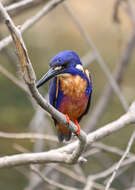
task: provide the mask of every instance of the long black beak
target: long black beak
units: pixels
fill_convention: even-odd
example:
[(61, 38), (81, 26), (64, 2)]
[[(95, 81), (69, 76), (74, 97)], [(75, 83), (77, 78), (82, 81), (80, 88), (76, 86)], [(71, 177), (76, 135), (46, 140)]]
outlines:
[(50, 68), (48, 72), (37, 82), (36, 87), (38, 88), (44, 84), (46, 82), (52, 78), (58, 75), (63, 73), (64, 69), (56, 70), (54, 68)]

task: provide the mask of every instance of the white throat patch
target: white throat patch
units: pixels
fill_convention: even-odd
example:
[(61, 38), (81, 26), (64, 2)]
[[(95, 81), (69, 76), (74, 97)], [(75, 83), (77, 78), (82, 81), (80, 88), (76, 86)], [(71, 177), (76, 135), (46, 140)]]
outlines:
[(84, 70), (82, 66), (83, 65), (77, 64), (76, 67), (77, 69), (83, 71), (84, 73)]

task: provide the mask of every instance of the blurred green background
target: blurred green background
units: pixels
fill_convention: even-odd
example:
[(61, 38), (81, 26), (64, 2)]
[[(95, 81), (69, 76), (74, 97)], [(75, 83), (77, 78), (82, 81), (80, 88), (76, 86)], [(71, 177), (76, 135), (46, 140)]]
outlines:
[[(87, 43), (84, 39), (61, 4), (43, 18), (23, 34), (24, 40), (28, 49), (29, 55), (38, 79), (49, 69), (48, 64), (50, 59), (57, 53), (64, 50), (71, 50), (76, 51), (81, 58), (90, 50)], [(119, 25), (113, 21), (114, 0), (106, 0), (102, 1), (96, 0), (90, 0), (80, 1), (70, 0), (67, 1), (80, 21), (83, 25), (97, 48), (110, 71), (113, 72), (115, 67), (119, 62), (124, 49), (132, 30), (132, 25), (126, 13), (121, 8), (119, 14), (121, 23)], [(33, 108), (30, 100), (27, 94), (8, 79), (0, 73), (0, 131), (11, 132), (30, 132), (29, 124), (35, 112)], [(28, 180), (15, 169), (2, 169), (0, 172), (0, 189), (20, 190), (27, 186)], [(107, 82), (107, 79), (104, 73), (101, 69), (96, 61), (95, 61), (87, 67), (91, 72), (93, 80), (93, 91), (91, 111), (94, 107), (98, 99), (102, 93)], [(131, 61), (128, 66), (122, 81), (121, 87), (121, 91), (129, 104), (134, 100), (135, 94), (134, 85), (135, 87), (135, 57), (133, 54)], [(118, 99), (115, 94), (109, 104), (102, 118), (98, 123), (97, 127), (98, 127), (114, 120), (124, 113), (124, 111)], [(0, 139), (0, 156), (13, 154), (18, 152), (13, 145), (17, 143), (32, 151), (33, 143), (27, 140), (14, 140)], [(119, 147), (123, 149), (125, 148), (133, 129), (132, 127), (128, 127), (104, 139), (103, 142)], [(18, 77), (19, 66), (10, 61), (4, 50), (0, 52), (0, 64), (6, 68), (13, 74)], [(25, 12), (25, 11), (13, 18), (14, 22), (18, 25), (20, 25), (27, 19), (41, 9), (42, 6), (30, 10)], [(93, 173), (100, 171), (102, 167), (92, 156), (89, 161), (89, 169), (87, 165), (83, 167), (86, 174)], [(1, 23), (0, 30), (3, 36), (7, 36), (8, 32), (5, 26)], [(114, 161), (118, 160), (118, 157), (113, 155), (109, 155), (110, 159)], [(44, 85), (42, 92), (47, 93), (48, 89), (48, 85)], [(9, 47), (14, 53), (14, 46), (12, 43)], [(90, 115), (89, 111), (89, 115), (83, 119), (82, 124)]]

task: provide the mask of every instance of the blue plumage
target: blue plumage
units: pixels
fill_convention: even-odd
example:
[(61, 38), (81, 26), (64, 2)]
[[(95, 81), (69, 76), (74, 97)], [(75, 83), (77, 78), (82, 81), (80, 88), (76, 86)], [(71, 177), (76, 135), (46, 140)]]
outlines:
[[(37, 87), (39, 87), (44, 83), (50, 79), (53, 78), (50, 82), (49, 89), (49, 96), (50, 104), (60, 111), (65, 114), (68, 114), (69, 118), (79, 126), (78, 122), (80, 121), (83, 116), (87, 113), (90, 106), (91, 97), (92, 89), (92, 85), (91, 78), (88, 71), (83, 69), (83, 67), (79, 57), (75, 52), (71, 51), (63, 51), (58, 54), (53, 58), (51, 59), (50, 64), (50, 68), (48, 72), (42, 78), (37, 84)], [(58, 127), (58, 137), (61, 142), (65, 137), (65, 140), (69, 140), (71, 136), (71, 131), (64, 126), (59, 123), (54, 119), (56, 125), (57, 123)]]

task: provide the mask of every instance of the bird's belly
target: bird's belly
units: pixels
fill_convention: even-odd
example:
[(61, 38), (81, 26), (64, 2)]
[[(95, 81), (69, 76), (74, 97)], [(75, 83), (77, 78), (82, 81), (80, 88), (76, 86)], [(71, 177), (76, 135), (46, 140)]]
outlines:
[(72, 97), (64, 96), (60, 106), (60, 107), (57, 109), (61, 112), (68, 115), (71, 120), (74, 121), (74, 120), (79, 118), (85, 111), (87, 106), (88, 101), (88, 97), (85, 95), (80, 98), (74, 99), (70, 98)]

